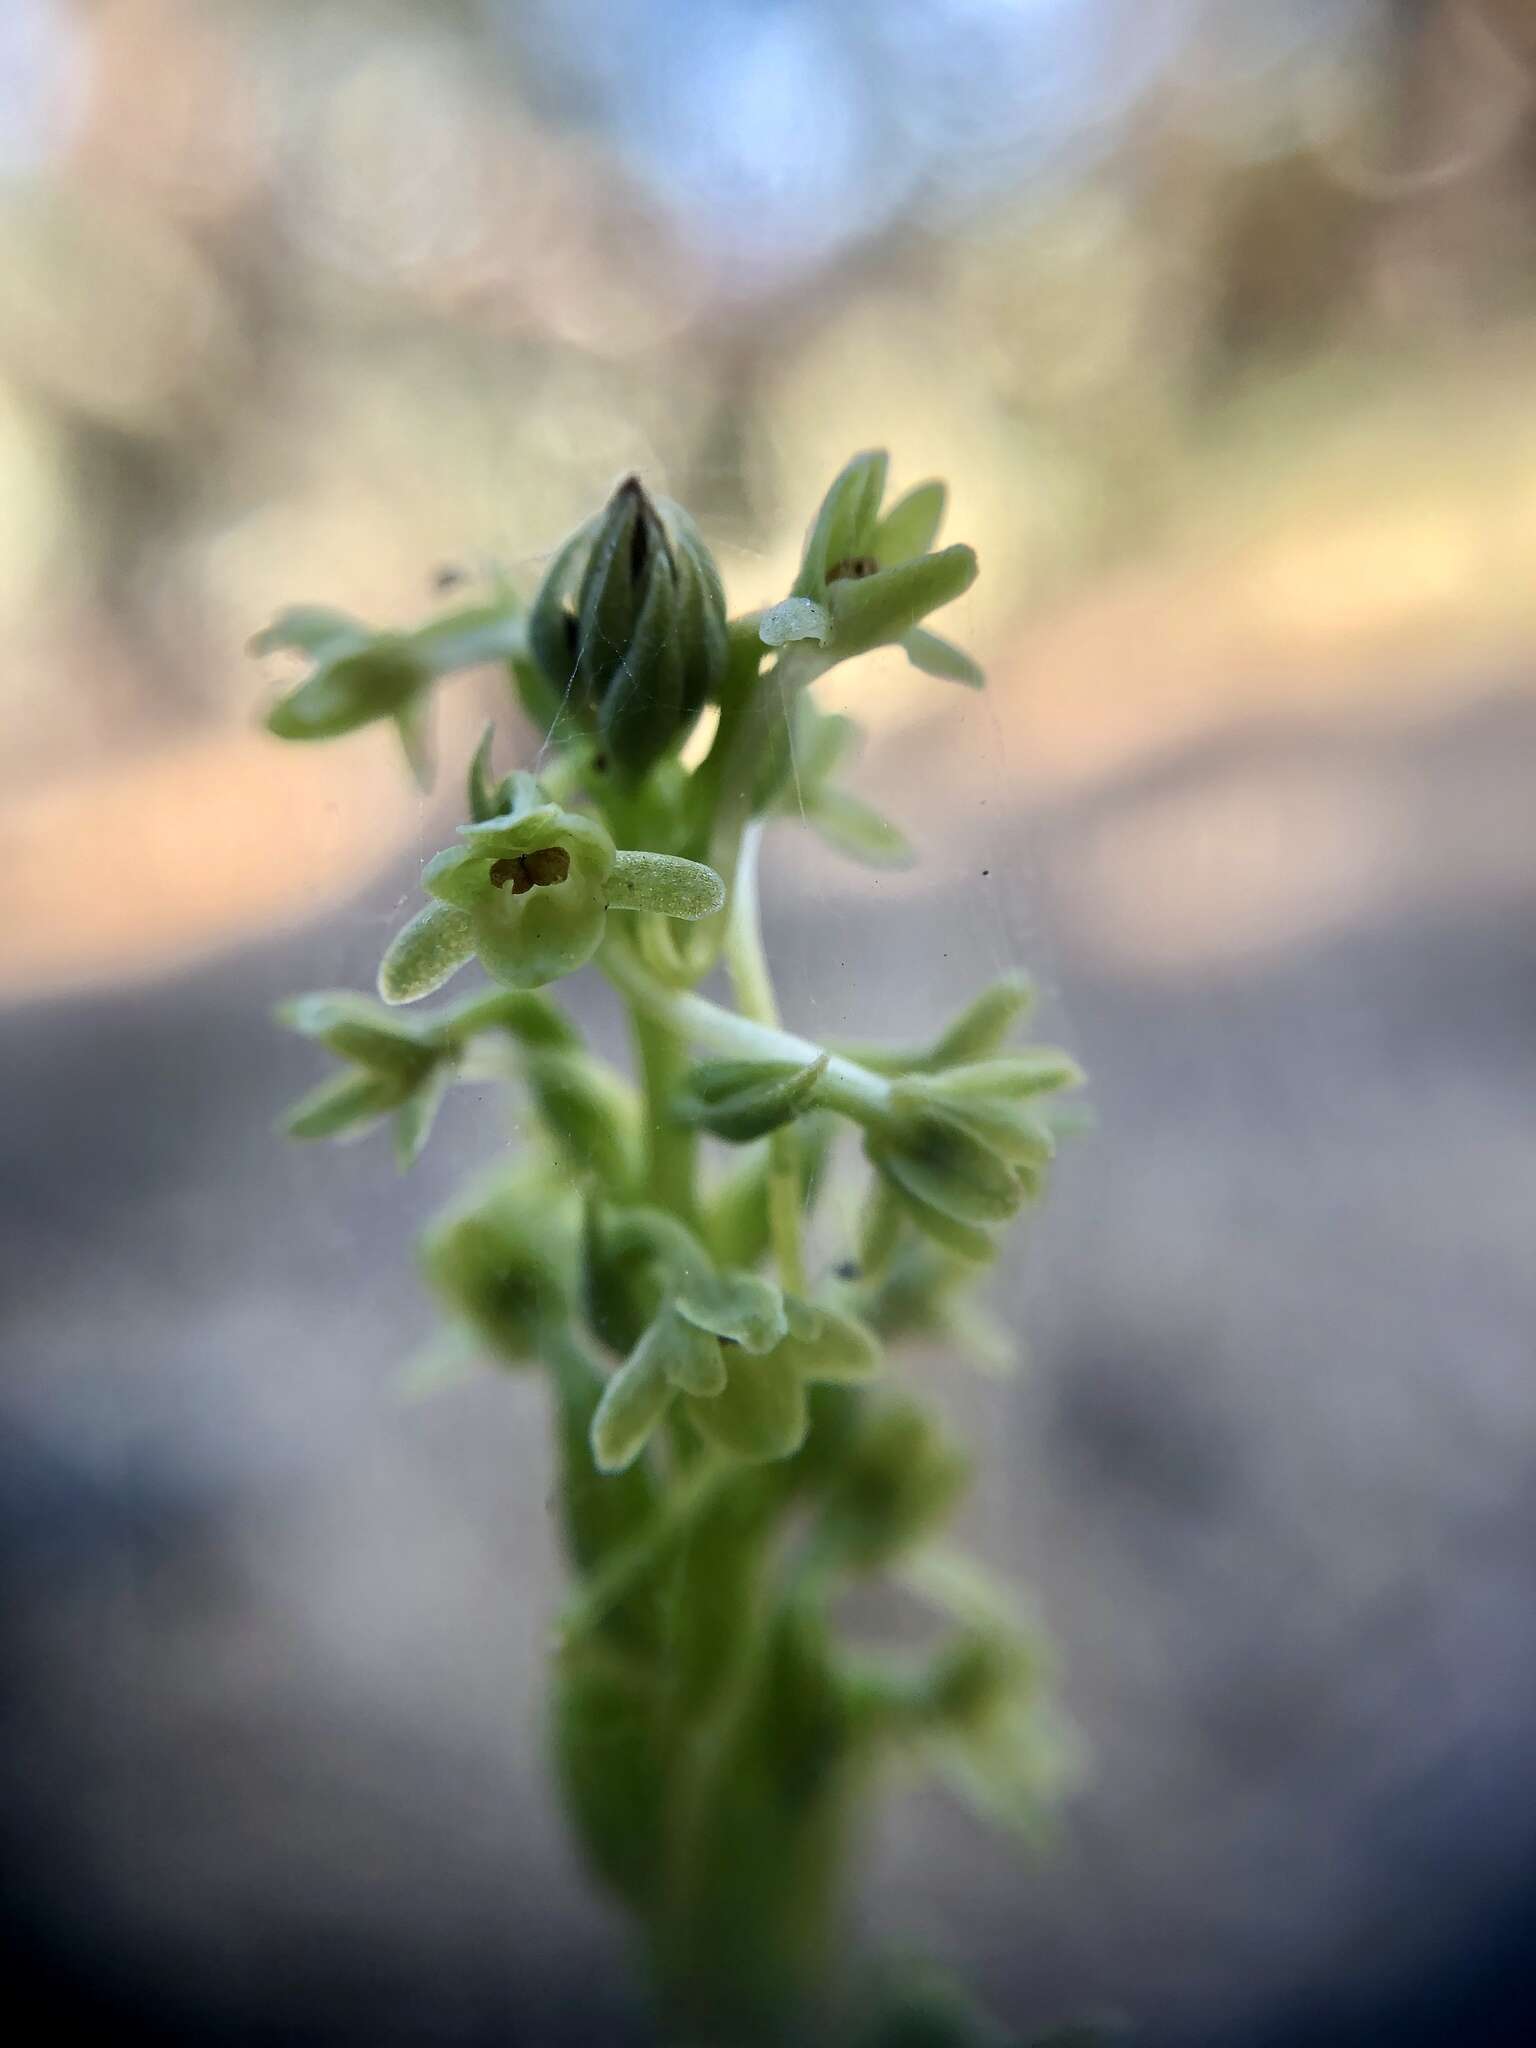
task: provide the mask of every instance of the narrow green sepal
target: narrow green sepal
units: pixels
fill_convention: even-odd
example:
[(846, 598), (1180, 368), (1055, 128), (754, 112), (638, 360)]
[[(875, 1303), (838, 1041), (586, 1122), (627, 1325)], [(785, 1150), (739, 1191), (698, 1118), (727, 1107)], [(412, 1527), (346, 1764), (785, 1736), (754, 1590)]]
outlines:
[(828, 587), (827, 604), (833, 623), (832, 652), (841, 660), (903, 638), (931, 612), (951, 603), (969, 589), (978, 571), (974, 549), (961, 544), (865, 576), (841, 578)]
[(836, 850), (865, 865), (901, 871), (913, 865), (917, 856), (901, 830), (864, 802), (843, 789), (829, 788), (822, 790), (805, 810), (805, 819), (817, 835)]
[(673, 1333), (674, 1319), (665, 1310), (641, 1337), (631, 1354), (608, 1380), (591, 1423), (591, 1447), (595, 1463), (602, 1473), (621, 1473), (637, 1459), (672, 1402), (675, 1390), (667, 1372), (668, 1360), (680, 1346)]
[(418, 1079), (435, 1061), (437, 1054), (432, 1044), (424, 1042), (417, 1020), (400, 1018), (367, 998), (349, 991), (323, 991), (302, 995), (279, 1005), (275, 1014), (281, 1023), (307, 1037), (314, 1038), (336, 1054), (379, 1073), (396, 1075), (408, 1081)]
[(979, 664), (961, 648), (922, 627), (914, 627), (903, 636), (901, 643), (911, 664), (920, 671), (936, 678), (955, 682), (972, 689), (984, 688), (985, 675)]
[(1026, 1020), (1035, 1004), (1035, 987), (1028, 977), (1016, 971), (1004, 976), (981, 992), (945, 1030), (919, 1063), (930, 1069), (943, 1068), (987, 1058), (1001, 1048), (1013, 1030)]
[(685, 920), (696, 920), (713, 915), (725, 905), (725, 884), (713, 868), (699, 862), (657, 853), (620, 850), (607, 880), (607, 902), (610, 909), (647, 911)]
[(927, 1084), (931, 1092), (959, 1103), (973, 1098), (1018, 1099), (1082, 1086), (1087, 1078), (1075, 1059), (1061, 1049), (1045, 1046), (1032, 1046), (1011, 1054), (950, 1066), (931, 1077)]
[(378, 972), (378, 993), (387, 1004), (402, 1004), (418, 1000), (438, 990), (469, 958), (474, 950), (474, 933), (469, 915), (454, 906), (440, 901), (429, 903), (398, 932), (386, 950)]
[(347, 1072), (329, 1078), (304, 1095), (283, 1117), (281, 1128), (290, 1138), (316, 1140), (360, 1135), (396, 1108), (401, 1098), (401, 1084), (387, 1076), (368, 1072)]
[(397, 1165), (402, 1172), (408, 1170), (420, 1155), (429, 1137), (451, 1078), (447, 1067), (438, 1066), (415, 1086), (397, 1110), (394, 1123), (394, 1148)]
[(786, 1302), (790, 1315), (790, 1331), (779, 1351), (806, 1381), (829, 1384), (862, 1384), (878, 1375), (883, 1357), (880, 1342), (861, 1321), (844, 1311), (824, 1305)]
[(689, 1322), (752, 1353), (767, 1353), (782, 1342), (788, 1331), (783, 1297), (778, 1287), (760, 1276), (744, 1271), (709, 1272), (697, 1269), (679, 1283), (676, 1295), (677, 1313)]
[(297, 604), (282, 611), (268, 626), (252, 637), (248, 651), (259, 658), (278, 651), (300, 651), (316, 659), (337, 658), (366, 646), (374, 636), (369, 628), (346, 614), (329, 607)]
[(294, 741), (322, 740), (345, 735), (377, 719), (396, 716), (414, 693), (430, 681), (430, 673), (405, 642), (393, 637), (376, 636), (366, 646), (326, 661), (268, 712), (266, 725), (275, 736)]
[(851, 458), (829, 487), (806, 539), (800, 572), (793, 589), (797, 596), (817, 597), (826, 589), (828, 572), (847, 559), (866, 553), (872, 545), (888, 469), (888, 456), (884, 450), (863, 451)]
[(871, 552), (882, 567), (891, 567), (926, 553), (931, 549), (942, 523), (948, 491), (943, 481), (929, 480), (913, 487), (894, 503), (878, 522), (873, 535)]

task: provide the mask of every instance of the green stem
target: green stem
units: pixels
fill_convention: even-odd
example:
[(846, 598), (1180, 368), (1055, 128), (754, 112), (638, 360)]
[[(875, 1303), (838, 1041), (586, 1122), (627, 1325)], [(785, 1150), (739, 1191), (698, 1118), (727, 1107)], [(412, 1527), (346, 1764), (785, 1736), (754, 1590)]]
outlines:
[[(759, 865), (763, 823), (754, 819), (742, 835), (726, 935), (726, 963), (740, 1010), (750, 1019), (777, 1030), (780, 1021), (761, 932), (759, 885)], [(792, 1124), (771, 1134), (767, 1191), (770, 1237), (783, 1286), (790, 1291), (802, 1295), (806, 1289), (799, 1148)]]
[(649, 1187), (652, 1197), (694, 1228), (699, 1224), (695, 1177), (696, 1134), (672, 1117), (670, 1106), (681, 1085), (687, 1065), (686, 1042), (664, 1010), (656, 1005), (643, 1006), (631, 999), (630, 1017), (643, 1087), (643, 1112), (647, 1152)]

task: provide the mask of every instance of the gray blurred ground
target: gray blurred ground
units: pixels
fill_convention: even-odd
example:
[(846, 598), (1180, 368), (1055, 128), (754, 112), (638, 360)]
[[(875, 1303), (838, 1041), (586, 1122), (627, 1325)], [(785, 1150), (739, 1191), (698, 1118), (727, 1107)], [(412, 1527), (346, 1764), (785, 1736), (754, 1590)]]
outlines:
[[(1078, 1146), (998, 1305), (1029, 1332), (1031, 1369), (1015, 1387), (970, 1383), (956, 1397), (988, 1460), (976, 1540), (1035, 1586), (1090, 1765), (1045, 1856), (1025, 1860), (923, 1794), (884, 1826), (864, 1931), (960, 1962), (1016, 2023), (1119, 2006), (1151, 2043), (1329, 2039), (1454, 1970), (1516, 1905), (1536, 1862), (1536, 1259), (1536, 809), (1529, 796), (1536, 704), (1490, 677), (1488, 692), (1414, 724), (1233, 727), (1076, 796), (1018, 806), (999, 760), (919, 876), (870, 889), (787, 848), (772, 870), (771, 935), (793, 1020), (822, 1033), (922, 1027), (979, 978), (1022, 955), (1051, 988), (1046, 1022), (1090, 1067), (1101, 1129)], [(490, 1100), (460, 1097), (418, 1174), (397, 1184), (378, 1149), (301, 1153), (270, 1138), (272, 1115), (316, 1070), (266, 1022), (268, 1003), (298, 987), (367, 982), (405, 871), (339, 921), (152, 988), (19, 1010), (0, 1020), (0, 1478), (7, 1662), (0, 1809), (19, 1942), (61, 1999), (140, 2013), (163, 2038), (398, 2042), (605, 2038), (626, 2012), (620, 1935), (575, 1868), (540, 1773), (537, 1664), (556, 1589), (539, 1386), (490, 1379), (413, 1407), (392, 1393), (392, 1367), (431, 1326), (406, 1254), (413, 1222), (498, 1135)], [(1381, 890), (1277, 944), (1156, 964), (1098, 941), (1081, 915), (1083, 877), (1158, 804), (1211, 806), (1196, 857), (1220, 870), (1223, 819), (1274, 776), (1303, 833), (1331, 803), (1368, 801), (1412, 850)], [(910, 811), (925, 765), (911, 747), (874, 765), (893, 807)]]

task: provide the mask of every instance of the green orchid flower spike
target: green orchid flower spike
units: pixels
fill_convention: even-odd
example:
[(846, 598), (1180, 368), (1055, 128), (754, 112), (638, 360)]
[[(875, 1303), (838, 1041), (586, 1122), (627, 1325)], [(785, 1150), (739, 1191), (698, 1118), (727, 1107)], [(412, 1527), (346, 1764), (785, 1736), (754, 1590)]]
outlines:
[[(630, 477), (552, 557), (527, 614), (512, 592), (409, 631), (377, 632), (315, 606), (285, 613), (258, 643), (307, 655), (311, 670), (267, 715), (275, 736), (312, 743), (391, 721), (424, 775), (430, 695), (443, 675), (481, 663), (500, 669), (538, 769), (493, 770), (494, 724), (469, 762), (464, 822), (422, 869), (423, 905), (386, 946), (374, 997), (329, 991), (287, 1004), (281, 1019), (340, 1063), (286, 1118), (293, 1136), (344, 1140), (387, 1125), (401, 1166), (471, 1130), (437, 1113), (456, 1083), (505, 1100), (489, 1167), (426, 1228), (421, 1265), (445, 1324), (442, 1358), (540, 1374), (551, 1414), (554, 1505), (574, 1584), (553, 1636), (549, 1696), (550, 1761), (587, 1868), (628, 1909), (645, 1947), (664, 2040), (746, 2047), (1004, 2038), (949, 1994), (861, 1990), (838, 1936), (852, 1858), (887, 1761), (928, 1770), (989, 1821), (1031, 1831), (1065, 1768), (1033, 1627), (944, 1534), (966, 1493), (973, 1462), (924, 1399), (923, 1379), (960, 1361), (998, 1373), (1016, 1341), (982, 1296), (1006, 1233), (1044, 1197), (1084, 1078), (1069, 1054), (1029, 1039), (1032, 989), (1007, 975), (918, 1043), (820, 1043), (783, 1019), (758, 907), (765, 848), (803, 829), (840, 855), (891, 868), (923, 852), (850, 787), (859, 727), (815, 702), (829, 667), (890, 644), (931, 675), (979, 686), (980, 669), (926, 622), (971, 587), (973, 550), (937, 544), (947, 493), (928, 481), (888, 501), (885, 454), (855, 456), (821, 500), (792, 589), (766, 610), (729, 619), (715, 562), (685, 511)], [(635, 1071), (589, 1047), (549, 988), (590, 965), (624, 1005)], [(924, 1613), (921, 1642), (856, 1638), (843, 1595), (872, 1580), (891, 1585)], [(487, 979), (459, 1002), (406, 1011), (474, 962)]]

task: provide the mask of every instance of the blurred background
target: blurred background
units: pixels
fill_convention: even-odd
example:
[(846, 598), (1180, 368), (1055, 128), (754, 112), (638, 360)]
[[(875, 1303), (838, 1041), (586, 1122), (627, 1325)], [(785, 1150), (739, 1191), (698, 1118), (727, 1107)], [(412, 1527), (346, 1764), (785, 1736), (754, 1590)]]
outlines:
[[(1027, 1373), (1004, 1387), (925, 1361), (988, 1456), (972, 1533), (1034, 1588), (1085, 1762), (1046, 1849), (1024, 1857), (921, 1794), (885, 1822), (860, 1907), (861, 1937), (962, 1968), (1014, 2027), (1120, 2011), (1156, 2046), (1531, 2039), (1536, 1858), (1536, 801), (1536, 6), (1500, 0), (6, 0), (0, 11), (0, 1699), (0, 1833), (10, 1989), (95, 2038), (302, 2044), (621, 2040), (636, 2030), (619, 1928), (577, 1870), (543, 1777), (538, 1673), (556, 1590), (539, 1388), (530, 1377), (403, 1401), (397, 1366), (432, 1327), (408, 1251), (415, 1226), (468, 1166), (507, 1142), (491, 1103), (465, 1090), (408, 1182), (374, 1145), (323, 1154), (279, 1145), (271, 1121), (319, 1069), (268, 1017), (297, 988), (366, 984), (455, 799), (418, 797), (379, 730), (309, 753), (255, 729), (272, 689), (244, 644), (279, 605), (304, 598), (413, 624), (443, 567), (534, 582), (548, 549), (632, 467), (694, 506), (742, 607), (781, 595), (823, 484), (856, 447), (888, 445), (898, 485), (940, 472), (984, 575), (949, 623), (990, 667), (979, 700), (875, 657), (834, 684), (871, 733), (860, 785), (918, 839), (920, 868), (876, 880), (782, 833), (768, 866), (769, 920), (790, 1021), (829, 1034), (930, 1027), (973, 982), (1022, 962), (1093, 1076), (1098, 1119), (993, 1305), (1029, 1342)], [(440, 691), (440, 744), (451, 765), (498, 694), (490, 677)]]

